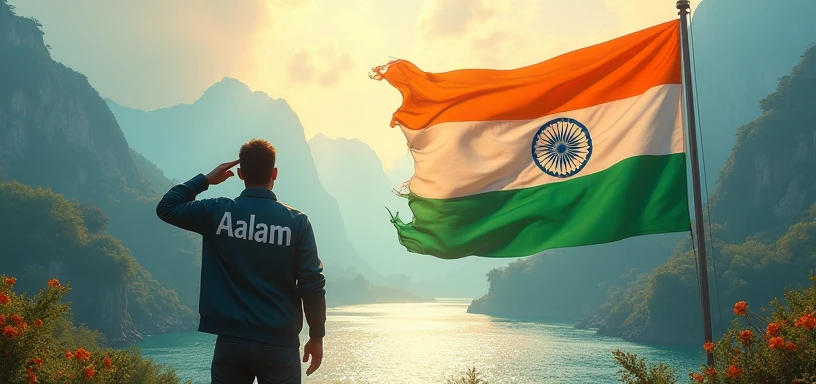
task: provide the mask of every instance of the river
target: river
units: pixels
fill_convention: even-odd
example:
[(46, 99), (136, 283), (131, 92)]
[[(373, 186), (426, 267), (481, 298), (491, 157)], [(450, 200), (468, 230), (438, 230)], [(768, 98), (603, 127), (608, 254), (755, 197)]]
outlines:
[[(332, 308), (328, 311), (324, 361), (320, 370), (307, 379), (304, 375), (304, 383), (344, 383), (409, 384), (444, 383), (446, 378), (474, 365), (490, 384), (616, 383), (618, 369), (610, 353), (617, 348), (636, 353), (652, 362), (664, 362), (676, 369), (681, 382), (687, 382), (687, 373), (705, 362), (702, 353), (696, 350), (661, 348), (630, 343), (614, 338), (596, 336), (592, 331), (574, 329), (571, 324), (517, 322), (466, 313), (467, 302), (455, 300), (413, 304), (378, 304)], [(184, 333), (147, 337), (140, 345), (143, 354), (159, 363), (175, 368), (180, 377), (192, 380), (194, 384), (209, 383), (209, 367), (215, 336), (199, 333)]]

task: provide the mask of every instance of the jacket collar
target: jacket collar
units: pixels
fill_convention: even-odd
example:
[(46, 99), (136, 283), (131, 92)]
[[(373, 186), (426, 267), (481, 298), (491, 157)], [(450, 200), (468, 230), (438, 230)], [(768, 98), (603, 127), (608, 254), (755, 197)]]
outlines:
[(270, 190), (266, 188), (260, 187), (253, 187), (244, 189), (239, 196), (255, 197), (262, 198), (269, 198), (275, 200), (277, 200), (275, 193)]

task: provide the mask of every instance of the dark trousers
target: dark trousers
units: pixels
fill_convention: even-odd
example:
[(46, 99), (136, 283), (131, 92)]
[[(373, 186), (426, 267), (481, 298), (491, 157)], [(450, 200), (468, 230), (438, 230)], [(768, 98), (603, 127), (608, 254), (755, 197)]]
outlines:
[(224, 336), (218, 336), (214, 352), (211, 370), (212, 383), (237, 384), (252, 384), (256, 376), (259, 384), (301, 384), (301, 364), (298, 347), (280, 347), (244, 339)]

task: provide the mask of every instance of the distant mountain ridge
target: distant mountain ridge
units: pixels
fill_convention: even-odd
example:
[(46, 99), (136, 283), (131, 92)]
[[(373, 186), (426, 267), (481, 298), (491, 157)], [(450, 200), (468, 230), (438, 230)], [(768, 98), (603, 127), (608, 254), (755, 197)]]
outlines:
[[(225, 78), (210, 87), (193, 104), (181, 104), (148, 112), (122, 106), (111, 100), (107, 100), (131, 147), (157, 166), (170, 178), (185, 181), (199, 173), (205, 173), (220, 163), (237, 158), (240, 145), (253, 138), (268, 139), (278, 150), (277, 165), (280, 171), (274, 190), (280, 200), (306, 213), (314, 226), (321, 255), (328, 273), (337, 276), (352, 277), (359, 273), (376, 280), (377, 273), (359, 257), (359, 253), (347, 238), (347, 231), (335, 199), (327, 193), (321, 184), (298, 117), (285, 100), (272, 98), (262, 92), (252, 90), (235, 78)], [(243, 189), (243, 184), (237, 177), (204, 193), (200, 197), (237, 196)]]

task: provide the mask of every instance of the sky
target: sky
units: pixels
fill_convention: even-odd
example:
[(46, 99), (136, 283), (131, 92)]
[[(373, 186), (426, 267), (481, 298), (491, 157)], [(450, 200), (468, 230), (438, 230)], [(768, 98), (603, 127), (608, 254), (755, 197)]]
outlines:
[[(407, 153), (404, 137), (397, 128), (389, 127), (392, 113), (399, 107), (401, 95), (386, 82), (367, 77), (372, 68), (395, 58), (410, 60), (428, 73), (467, 68), (511, 69), (540, 62), (564, 53), (677, 18), (674, 0), (233, 0), (10, 0), (20, 15), (39, 19), (54, 59), (86, 75), (100, 94), (126, 106), (147, 110), (194, 102), (210, 86), (224, 77), (237, 78), (255, 91), (263, 91), (271, 97), (285, 99), (301, 119), (307, 140), (319, 132), (331, 137), (357, 138), (374, 148), (388, 171), (396, 160)], [(692, 0), (693, 9), (700, 0)]]

